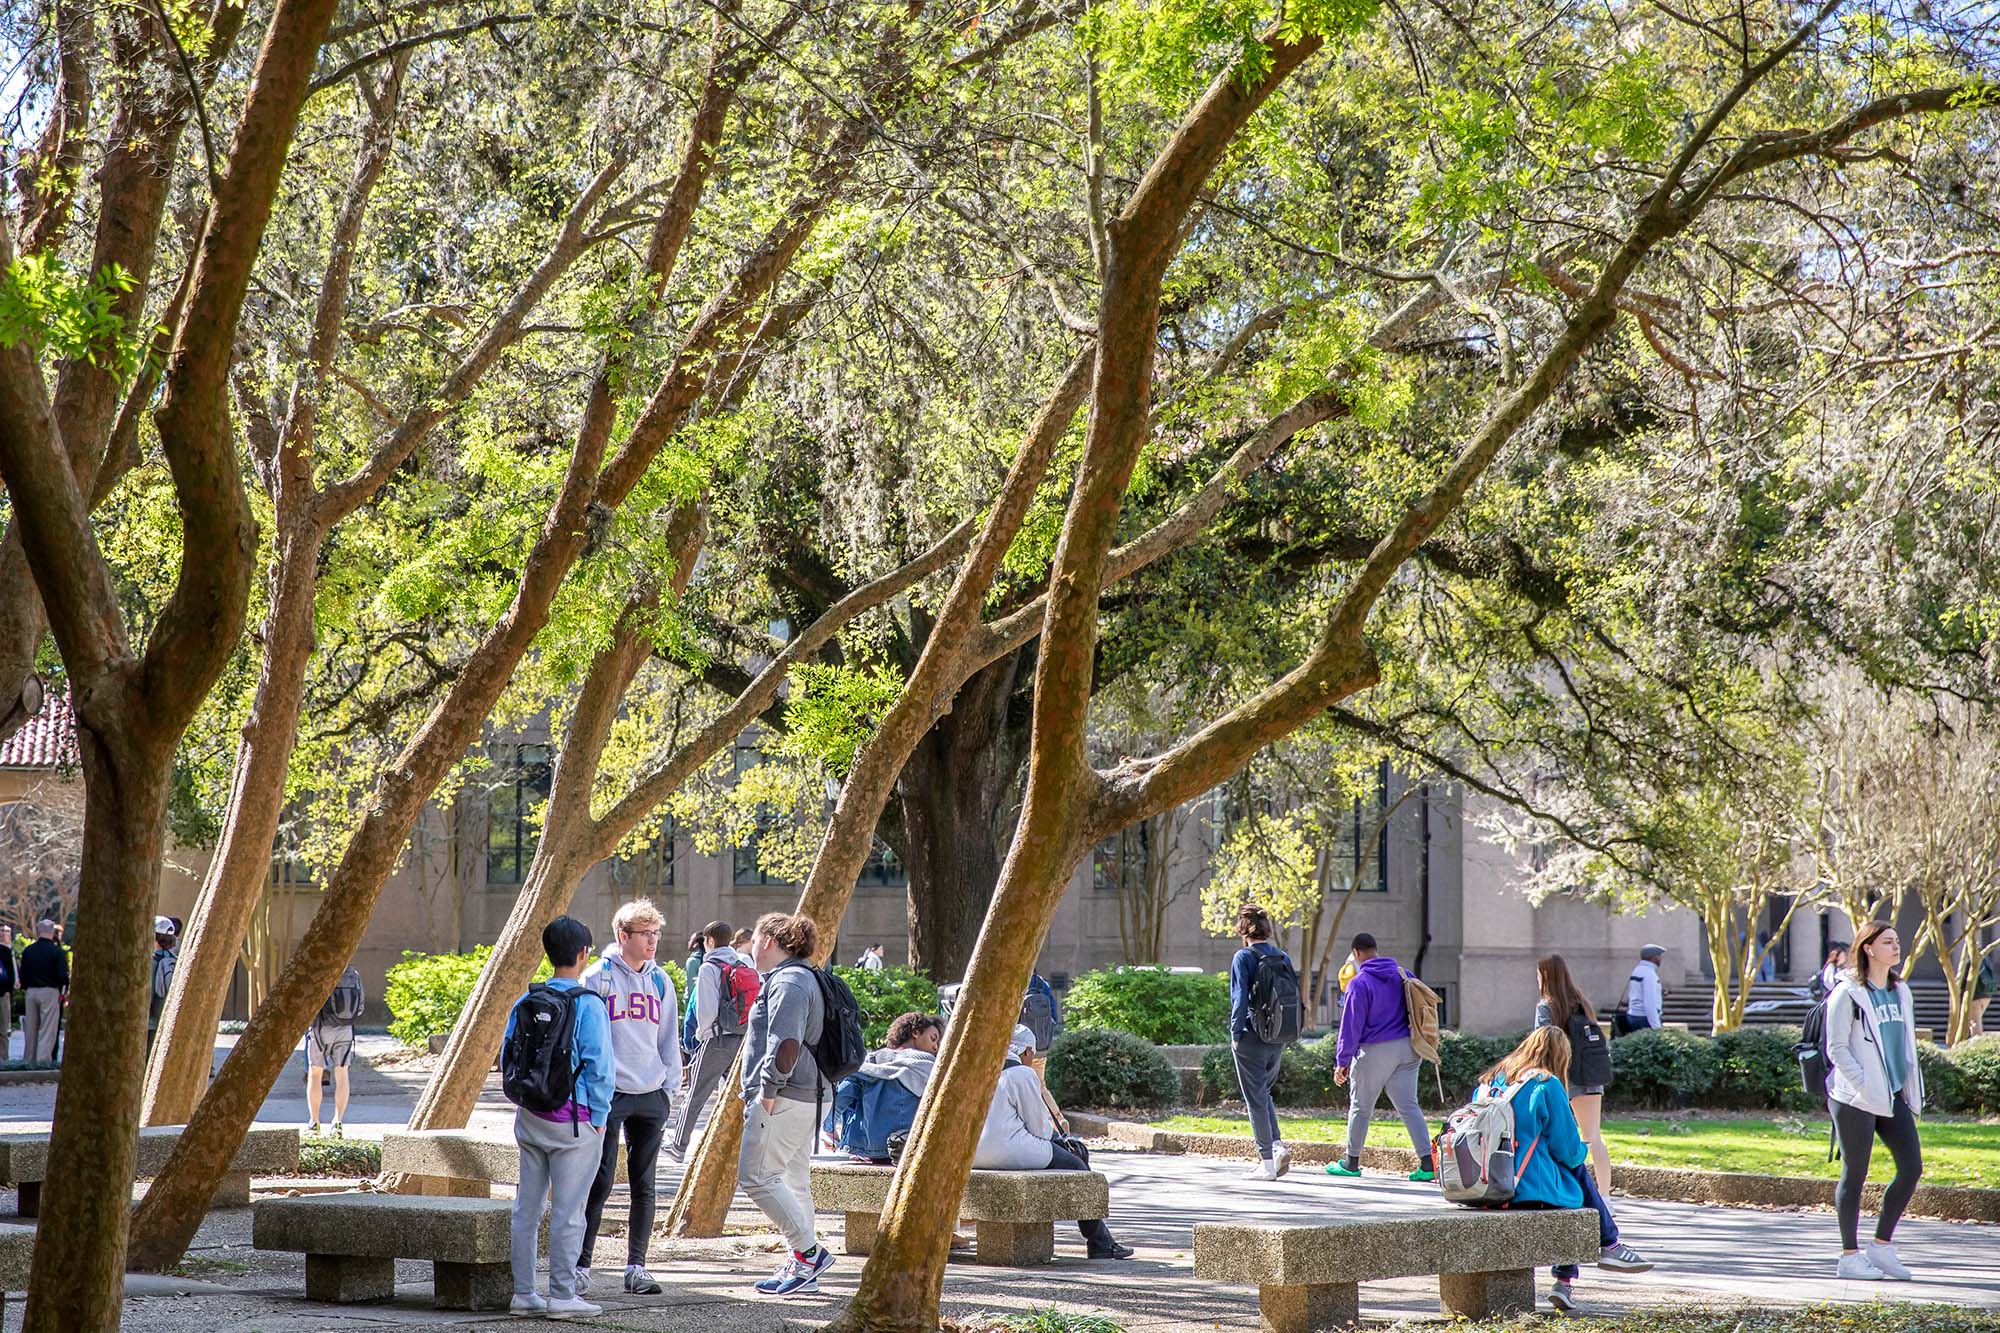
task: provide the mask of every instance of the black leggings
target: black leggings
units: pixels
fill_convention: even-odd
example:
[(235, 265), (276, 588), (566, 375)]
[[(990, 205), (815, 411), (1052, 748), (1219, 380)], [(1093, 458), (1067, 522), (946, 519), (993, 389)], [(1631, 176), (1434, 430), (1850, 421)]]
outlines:
[(1886, 1243), (1892, 1239), (1894, 1230), (1912, 1196), (1922, 1173), (1921, 1147), (1915, 1118), (1906, 1100), (1898, 1092), (1893, 1099), (1893, 1116), (1884, 1118), (1843, 1102), (1832, 1102), (1833, 1120), (1843, 1158), (1842, 1173), (1834, 1195), (1844, 1251), (1857, 1249), (1859, 1217), (1875, 1137), (1879, 1135), (1892, 1154), (1896, 1174), (1885, 1190), (1875, 1233), (1876, 1240)]
[(621, 1127), (627, 1140), (630, 1207), (627, 1231), (627, 1266), (644, 1266), (656, 1207), (655, 1168), (671, 1105), (665, 1088), (645, 1093), (615, 1093), (604, 1130), (600, 1166), (586, 1203), (586, 1226), (578, 1267), (589, 1268), (606, 1201), (614, 1185)]

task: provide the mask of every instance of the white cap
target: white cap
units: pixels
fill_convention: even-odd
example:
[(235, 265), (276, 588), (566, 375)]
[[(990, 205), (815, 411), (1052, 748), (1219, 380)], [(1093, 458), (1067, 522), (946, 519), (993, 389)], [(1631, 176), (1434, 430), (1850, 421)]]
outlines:
[(1018, 1057), (1023, 1053), (1035, 1049), (1036, 1039), (1034, 1032), (1025, 1025), (1016, 1025), (1009, 1042), (1009, 1054)]
[(154, 933), (171, 935), (177, 933), (171, 918), (164, 916), (156, 916), (154, 923)]

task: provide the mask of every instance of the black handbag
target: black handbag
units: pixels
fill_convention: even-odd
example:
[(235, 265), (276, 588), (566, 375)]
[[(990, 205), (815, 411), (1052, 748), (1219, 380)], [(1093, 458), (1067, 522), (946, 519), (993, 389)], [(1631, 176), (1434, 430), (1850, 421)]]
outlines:
[(1089, 1167), (1090, 1155), (1086, 1142), (1076, 1136), (1064, 1133), (1058, 1133), (1052, 1136), (1052, 1143), (1079, 1158)]

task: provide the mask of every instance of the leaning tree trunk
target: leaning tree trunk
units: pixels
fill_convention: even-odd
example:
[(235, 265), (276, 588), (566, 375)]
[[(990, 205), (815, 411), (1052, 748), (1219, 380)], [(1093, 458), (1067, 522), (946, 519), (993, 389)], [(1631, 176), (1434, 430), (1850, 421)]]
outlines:
[(913, 966), (940, 982), (962, 979), (999, 877), (1004, 823), (999, 815), (1025, 755), (1026, 721), (1009, 719), (1026, 649), (1022, 649), (978, 670), (959, 690), (948, 713), (939, 719), (907, 759), (897, 786), (905, 830), (905, 858), (909, 874), (908, 919)]

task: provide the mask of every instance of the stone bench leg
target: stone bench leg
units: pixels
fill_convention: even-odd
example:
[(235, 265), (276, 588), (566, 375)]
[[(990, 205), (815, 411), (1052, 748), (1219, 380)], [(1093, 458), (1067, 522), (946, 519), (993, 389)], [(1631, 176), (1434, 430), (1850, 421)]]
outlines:
[(1359, 1323), (1358, 1284), (1330, 1284), (1261, 1285), (1259, 1289), (1262, 1333), (1323, 1333), (1352, 1327)]
[(1440, 1301), (1442, 1312), (1474, 1320), (1483, 1320), (1534, 1311), (1536, 1298), (1533, 1269), (1511, 1269), (1489, 1272), (1439, 1275)]
[(37, 1218), (39, 1214), (39, 1197), (41, 1186), (41, 1181), (22, 1181), (17, 1183), (17, 1215), (26, 1218)]
[(1054, 1222), (1012, 1222), (980, 1220), (976, 1224), (976, 1261), (983, 1264), (1006, 1266), (1021, 1266), (1050, 1263), (1054, 1257)]
[(250, 1206), (251, 1173), (247, 1170), (226, 1172), (221, 1178), (210, 1205), (211, 1208), (240, 1208)]
[(871, 1252), (879, 1224), (879, 1214), (849, 1211), (844, 1214), (843, 1243), (844, 1253), (851, 1256), (868, 1256)]
[(508, 1308), (512, 1294), (513, 1283), (511, 1263), (458, 1263), (434, 1262), (434, 1305), (440, 1309), (483, 1311), (496, 1311)]
[(398, 1193), (415, 1196), (432, 1197), (488, 1198), (492, 1196), (491, 1182), (481, 1179), (407, 1173), (402, 1176)]
[(395, 1260), (391, 1258), (361, 1257), (309, 1253), (306, 1258), (306, 1294), (309, 1299), (332, 1303), (362, 1303), (386, 1301), (394, 1297)]

